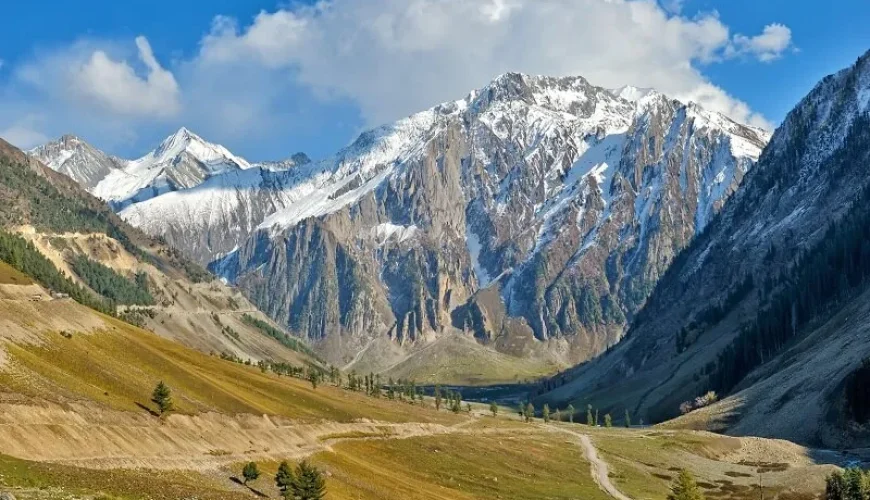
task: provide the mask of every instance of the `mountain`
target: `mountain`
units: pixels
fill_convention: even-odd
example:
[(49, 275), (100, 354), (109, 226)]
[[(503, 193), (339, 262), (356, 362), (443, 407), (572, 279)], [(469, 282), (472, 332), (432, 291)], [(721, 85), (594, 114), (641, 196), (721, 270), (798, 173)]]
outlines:
[[(204, 352), (222, 353), (239, 359), (284, 361), (296, 364), (316, 362), (302, 343), (285, 335), (236, 290), (230, 288), (170, 247), (123, 222), (106, 204), (89, 194), (67, 176), (56, 173), (37, 160), (0, 140), (0, 259), (32, 277), (48, 291), (66, 295), (103, 313), (113, 315)], [(77, 139), (67, 136), (57, 143), (85, 156), (76, 159), (73, 155), (54, 165), (63, 168), (77, 167), (77, 172), (95, 172), (81, 158), (110, 158)], [(39, 150), (45, 152), (58, 149), (48, 146)]]
[(89, 190), (93, 190), (109, 173), (122, 169), (126, 162), (118, 158), (109, 155), (97, 149), (75, 136), (65, 135), (56, 141), (48, 143), (31, 150), (29, 154), (46, 164), (50, 168), (68, 176)]
[[(221, 146), (210, 143), (183, 127), (167, 138), (155, 150), (136, 160), (124, 160), (112, 157), (70, 135), (32, 150), (28, 153), (53, 169), (71, 177), (96, 196), (106, 201), (128, 221), (149, 233), (164, 236), (169, 242), (204, 264), (231, 250), (267, 215), (284, 206), (285, 202), (273, 187), (294, 167), (310, 163), (310, 159), (302, 152), (282, 161), (252, 164)], [(202, 196), (186, 197), (183, 205), (173, 204), (174, 192), (194, 189)], [(155, 198), (161, 198), (159, 203), (146, 203)]]
[(714, 389), (726, 400), (685, 416), (682, 421), (732, 432), (780, 437), (830, 446), (866, 446), (870, 441), (864, 427), (867, 415), (859, 389), (867, 382), (861, 368), (870, 350), (870, 337), (867, 333), (867, 279), (870, 269), (870, 180), (865, 169), (870, 163), (870, 52), (851, 67), (823, 79), (787, 116), (738, 192), (695, 241), (675, 259), (627, 334), (627, 338), (606, 355), (547, 382), (542, 399), (558, 404), (569, 401), (588, 402), (610, 412), (628, 410), (651, 423), (678, 416), (681, 404)]
[(563, 365), (597, 355), (619, 339), (625, 320), (639, 307), (674, 255), (701, 231), (748, 171), (767, 139), (765, 134), (693, 105), (684, 105), (652, 91), (634, 104), (578, 78), (563, 79), (507, 74), (465, 98), (368, 132), (333, 158), (311, 165), (305, 178), (294, 187), (300, 198), (264, 220), (255, 234), (213, 268), (248, 291), (248, 296), (281, 323), (317, 342), (331, 359), (381, 369), (399, 363), (420, 344), (427, 346), (446, 333), (459, 332), (504, 353)]
[[(193, 187), (166, 190), (149, 186), (148, 196), (129, 196), (114, 205), (125, 220), (168, 241), (202, 263), (214, 260), (213, 269), (238, 286), (273, 318), (316, 343), (331, 361), (364, 369), (434, 370), (431, 359), (461, 356), (483, 345), (514, 360), (535, 360), (541, 365), (515, 370), (530, 375), (590, 358), (614, 343), (676, 254), (701, 232), (748, 172), (769, 136), (693, 104), (683, 104), (651, 90), (628, 88), (612, 91), (593, 86), (583, 79), (539, 77), (510, 73), (460, 99), (367, 132), (331, 158), (276, 168), (274, 164), (216, 170)], [(441, 345), (457, 333), (462, 347)]]

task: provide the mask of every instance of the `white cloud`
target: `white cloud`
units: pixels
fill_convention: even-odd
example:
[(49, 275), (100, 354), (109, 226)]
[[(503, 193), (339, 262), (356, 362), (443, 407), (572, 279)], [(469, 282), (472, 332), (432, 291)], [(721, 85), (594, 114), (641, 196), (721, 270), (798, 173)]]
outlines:
[(763, 62), (769, 62), (780, 58), (787, 49), (792, 46), (791, 31), (787, 26), (775, 23), (765, 26), (761, 34), (751, 37), (739, 34), (735, 36), (733, 45), (729, 50), (731, 54), (741, 54), (754, 56)]
[(180, 109), (180, 89), (172, 73), (166, 70), (158, 63), (146, 38), (141, 36), (135, 39), (138, 63), (142, 70), (137, 72), (125, 56), (126, 47), (87, 41), (78, 42), (70, 47), (48, 53), (41, 54), (18, 71), (19, 78), (53, 97), (89, 108), (98, 107), (100, 111), (115, 117), (124, 117), (136, 119), (164, 119), (176, 116)]
[(674, 14), (678, 14), (682, 11), (685, 0), (662, 0), (662, 6), (669, 12)]
[(5, 128), (0, 130), (0, 137), (12, 144), (22, 149), (28, 149), (47, 141), (49, 137), (38, 131), (40, 119), (35, 115), (28, 115), (23, 117), (16, 122)]
[[(323, 145), (323, 130), (349, 134), (363, 123), (368, 126), (387, 122), (462, 96), (507, 71), (552, 75), (582, 75), (596, 85), (653, 87), (675, 98), (694, 101), (747, 123), (768, 128), (772, 125), (748, 105), (709, 81), (703, 68), (740, 56), (771, 62), (791, 48), (791, 31), (785, 26), (771, 23), (758, 35), (734, 35), (715, 11), (690, 17), (680, 14), (683, 0), (321, 0), (314, 4), (262, 12), (246, 23), (219, 15), (193, 55), (173, 60), (171, 67), (162, 64), (145, 38), (112, 41), (88, 39), (32, 54), (27, 62), (9, 67), (9, 77), (0, 88), (0, 130), (26, 146), (43, 136), (70, 132), (89, 137), (102, 147), (128, 148), (142, 137), (150, 138), (136, 150), (140, 153), (155, 138), (182, 124), (237, 149), (270, 147), (270, 154), (289, 154), (289, 148), (306, 148), (303, 137)], [(26, 119), (35, 112), (51, 118), (35, 122)]]
[(742, 102), (709, 82), (698, 67), (741, 54), (772, 60), (790, 44), (790, 32), (783, 43), (783, 25), (771, 25), (757, 37), (733, 36), (716, 13), (703, 14), (691, 19), (670, 13), (652, 0), (481, 0), (473, 3), (461, 0), (333, 0), (293, 9), (260, 14), (245, 28), (228, 18), (217, 18), (210, 34), (203, 39), (197, 64), (212, 66), (252, 60), (268, 70), (291, 68), (295, 79), (322, 94), (349, 98), (358, 104), (368, 124), (386, 122), (447, 100), (455, 99), (506, 71), (554, 75), (581, 75), (598, 85), (613, 87), (629, 84), (657, 89), (676, 98), (689, 99), (753, 125), (770, 127), (770, 123)]

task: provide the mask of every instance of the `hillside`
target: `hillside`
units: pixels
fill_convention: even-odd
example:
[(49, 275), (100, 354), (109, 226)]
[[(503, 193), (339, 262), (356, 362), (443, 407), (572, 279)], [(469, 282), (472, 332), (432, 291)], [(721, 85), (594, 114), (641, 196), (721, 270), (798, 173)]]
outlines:
[[(328, 498), (345, 499), (587, 498), (601, 500), (609, 498), (596, 481), (584, 441), (590, 437), (617, 487), (637, 499), (662, 500), (675, 467), (691, 467), (711, 494), (721, 490), (722, 498), (743, 499), (755, 489), (754, 474), (763, 468), (767, 493), (805, 495), (821, 491), (824, 477), (843, 456), (817, 457), (813, 451), (785, 443), (727, 438), (707, 434), (591, 428), (569, 423), (521, 424), (511, 410), (503, 408), (498, 418), (482, 415), (489, 410), (477, 405), (471, 415), (436, 410), (431, 399), (412, 404), (339, 388), (326, 381), (315, 389), (306, 381), (198, 352), (65, 299), (56, 299), (4, 265), (0, 265), (0, 341), (3, 347), (0, 372), (0, 491), (11, 491), (18, 499), (103, 498), (254, 498), (260, 492), (276, 496), (271, 477), (280, 460), (296, 461), (308, 457), (327, 474)], [(159, 379), (171, 388), (176, 411), (159, 418), (149, 394)], [(246, 488), (235, 481), (244, 462), (257, 461), (265, 474)]]
[(870, 56), (866, 54), (851, 67), (827, 77), (788, 115), (739, 191), (704, 233), (675, 260), (628, 334), (628, 338), (604, 357), (548, 382), (543, 398), (553, 401), (588, 400), (609, 408), (628, 408), (655, 423), (678, 415), (681, 402), (689, 401), (711, 389), (731, 397), (700, 414), (718, 416), (709, 423), (719, 430), (775, 436), (832, 446), (867, 444), (860, 390), (847, 390), (856, 380), (861, 387), (860, 368), (868, 352), (864, 347), (864, 299), (867, 282), (868, 186), (866, 167), (870, 162), (870, 137), (867, 132), (870, 85)]
[[(283, 363), (249, 364), (193, 350), (44, 289), (31, 278), (0, 261), (0, 492), (13, 493), (17, 499), (167, 499), (194, 497), (208, 499), (247, 498), (277, 494), (271, 479), (279, 461), (309, 459), (325, 473), (330, 498), (343, 499), (584, 498), (602, 500), (609, 498), (600, 478), (613, 476), (611, 486), (639, 498), (661, 500), (676, 466), (690, 466), (709, 491), (737, 500), (753, 490), (752, 472), (764, 469), (767, 493), (804, 496), (820, 490), (825, 476), (844, 456), (815, 457), (811, 450), (761, 440), (750, 442), (689, 433), (588, 428), (573, 424), (521, 424), (511, 409), (501, 408), (499, 417), (483, 416), (489, 408), (475, 404), (470, 412), (437, 411), (431, 398), (413, 402), (373, 396), (347, 388), (350, 378), (341, 376), (340, 388), (327, 377), (318, 385), (284, 374), (295, 368), (296, 377), (305, 376), (305, 366)], [(112, 249), (113, 240), (93, 235), (55, 237), (52, 246), (96, 256)], [(171, 388), (174, 411), (160, 417), (150, 394), (159, 380)], [(245, 487), (238, 483), (241, 465), (256, 460), (265, 474)], [(660, 449), (653, 464), (646, 455), (650, 445)], [(120, 250), (113, 259), (130, 262)], [(30, 235), (37, 245), (44, 245), (42, 237)]]
[(102, 202), (89, 194), (66, 176), (55, 172), (2, 141), (0, 148), (0, 217), (5, 233), (1, 254), (14, 259), (20, 268), (39, 269), (43, 284), (101, 311), (119, 316), (165, 336), (206, 352), (226, 353), (243, 359), (284, 361), (298, 363), (312, 360), (297, 341), (283, 334), (277, 339), (245, 319), (245, 315), (269, 322), (249, 301), (173, 249), (123, 222)]

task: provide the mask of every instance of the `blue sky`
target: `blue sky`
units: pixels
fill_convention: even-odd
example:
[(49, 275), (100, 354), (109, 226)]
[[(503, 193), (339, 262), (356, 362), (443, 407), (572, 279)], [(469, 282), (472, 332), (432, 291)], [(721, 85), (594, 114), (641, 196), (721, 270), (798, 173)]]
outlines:
[(870, 47), (870, 1), (842, 0), (821, 4), (804, 0), (684, 0), (602, 2), (598, 0), (329, 0), (317, 9), (300, 2), (138, 0), (73, 2), (50, 0), (4, 5), (5, 22), (0, 39), (0, 135), (25, 148), (63, 133), (76, 133), (103, 149), (127, 157), (141, 155), (182, 124), (252, 160), (279, 159), (301, 150), (320, 158), (348, 143), (361, 130), (463, 95), (504, 71), (585, 76), (594, 84), (653, 86), (676, 98), (696, 100), (742, 121), (773, 126), (821, 77), (848, 65)]

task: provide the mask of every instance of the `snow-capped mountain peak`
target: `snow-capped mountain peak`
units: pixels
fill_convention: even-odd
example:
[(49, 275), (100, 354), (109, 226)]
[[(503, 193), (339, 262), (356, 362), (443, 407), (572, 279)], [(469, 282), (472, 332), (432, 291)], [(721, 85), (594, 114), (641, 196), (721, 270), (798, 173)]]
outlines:
[(186, 128), (182, 126), (178, 131), (164, 140), (156, 150), (134, 162), (151, 166), (173, 161), (181, 154), (187, 153), (205, 165), (210, 167), (214, 166), (229, 167), (234, 166), (245, 169), (252, 166), (244, 159), (234, 155), (223, 146), (207, 142)]
[(54, 170), (67, 175), (77, 181), (87, 189), (92, 189), (112, 171), (123, 168), (125, 161), (107, 154), (93, 147), (75, 135), (66, 134), (56, 140), (30, 150), (28, 154), (35, 157)]

